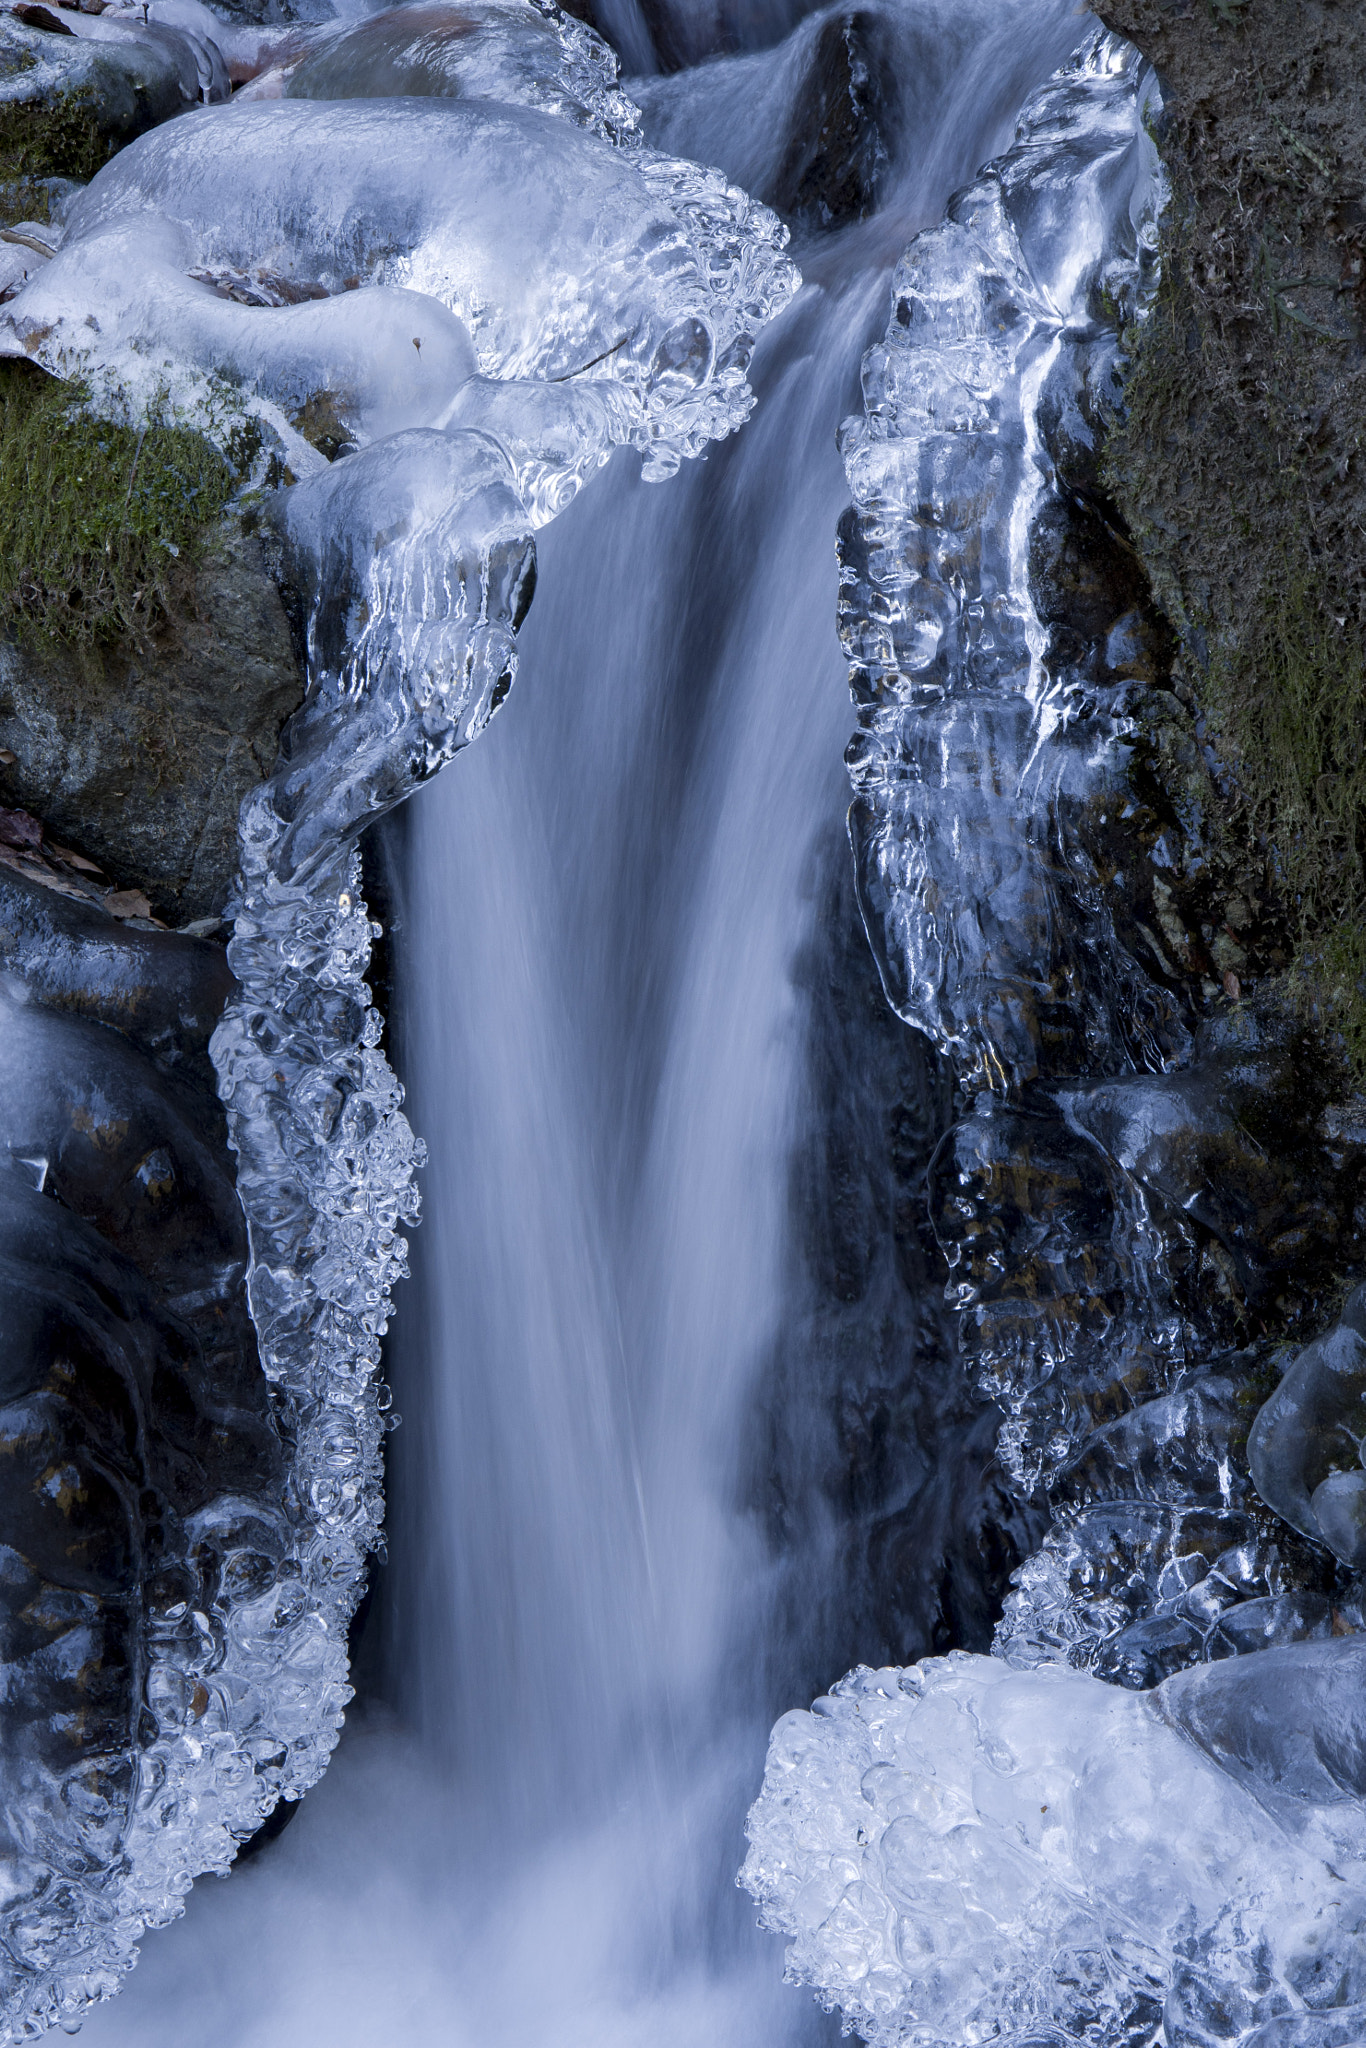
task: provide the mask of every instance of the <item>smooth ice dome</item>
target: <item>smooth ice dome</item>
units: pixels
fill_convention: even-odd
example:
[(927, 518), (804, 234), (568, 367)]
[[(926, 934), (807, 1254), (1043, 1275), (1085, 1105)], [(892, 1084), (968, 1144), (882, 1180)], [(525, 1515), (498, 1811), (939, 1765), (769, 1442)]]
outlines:
[[(308, 405), (328, 401), (357, 440), (436, 423), (470, 369), (466, 329), (482, 370), (499, 378), (610, 379), (631, 396), (630, 440), (647, 454), (647, 474), (662, 475), (746, 418), (753, 401), (744, 375), (758, 328), (796, 289), (777, 219), (714, 174), (636, 149), (622, 150), (550, 114), (487, 102), (425, 98), (268, 102), (210, 110), (154, 131), (109, 164), (72, 209), (60, 250), (3, 312), (0, 342), (49, 368), (150, 407), (161, 397), (202, 412), (206, 426), (245, 407), (269, 421), (299, 474), (310, 462), (299, 436)], [(232, 303), (233, 280), (280, 280), (309, 304)]]

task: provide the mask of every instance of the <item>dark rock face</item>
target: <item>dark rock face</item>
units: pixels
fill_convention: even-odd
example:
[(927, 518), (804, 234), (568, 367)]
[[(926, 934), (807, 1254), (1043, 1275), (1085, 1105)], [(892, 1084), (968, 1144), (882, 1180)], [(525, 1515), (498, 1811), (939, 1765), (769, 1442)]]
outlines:
[(873, 209), (889, 155), (879, 129), (895, 99), (893, 54), (886, 21), (877, 11), (861, 8), (824, 21), (813, 45), (786, 152), (776, 173), (760, 196), (798, 226), (810, 229), (835, 227), (867, 216)]
[(0, 1852), (47, 1913), (53, 1887), (94, 1876), (118, 1858), (137, 1782), (135, 1755), (173, 1705), (191, 1725), (209, 1699), (204, 1687), (170, 1703), (157, 1690), (183, 1678), (174, 1646), (195, 1612), (211, 1615), (223, 1575), (256, 1569), (277, 1544), (285, 1463), (245, 1303), (246, 1234), (206, 1050), (231, 980), (219, 948), (166, 932), (131, 930), (103, 912), (6, 873), (0, 880), (0, 1438), (6, 1481), (0, 1492), (0, 1653), (6, 1681), (0, 1728)]
[(156, 1061), (160, 1068), (191, 1075), (204, 1092), (214, 1086), (207, 1043), (234, 983), (221, 945), (119, 923), (93, 905), (78, 902), (9, 871), (0, 870), (0, 974), (21, 983), (28, 999), (48, 1012), (103, 1024)]
[[(1097, 11), (1152, 58), (1165, 80), (1161, 151), (1173, 188), (1163, 232), (1163, 288), (1152, 318), (1136, 339), (1125, 412), (1105, 455), (1108, 485), (1178, 642), (1171, 685), (1186, 708), (1185, 764), (1169, 761), (1173, 788), (1190, 790), (1190, 754), (1204, 752), (1201, 833), (1210, 901), (1194, 922), (1221, 940), (1223, 963), (1244, 989), (1298, 961), (1291, 992), (1343, 1037), (1359, 1077), (1366, 1052), (1366, 752), (1366, 476), (1359, 447), (1366, 396), (1366, 85), (1366, 21), (1359, 6), (1324, 0), (1286, 9), (1274, 0), (1107, 0)], [(1155, 724), (1165, 747), (1179, 728), (1175, 707)]]
[[(744, 90), (743, 121), (707, 132), (707, 153), (718, 156), (727, 174), (784, 217), (798, 234), (816, 235), (870, 216), (887, 185), (898, 138), (906, 133), (908, 90), (904, 76), (908, 53), (904, 21), (890, 8), (869, 4), (802, 22), (780, 46), (748, 59), (719, 90)], [(661, 150), (683, 149), (695, 134), (697, 79), (696, 75), (631, 80), (630, 91), (643, 113), (646, 138)]]
[(805, 1644), (810, 1668), (773, 1674), (776, 1699), (800, 1698), (835, 1668), (858, 1659), (906, 1662), (956, 1646), (985, 1650), (1011, 1573), (1039, 1541), (1047, 1517), (1012, 1496), (994, 1453), (1001, 1413), (971, 1387), (944, 1294), (946, 1264), (931, 1227), (927, 1169), (955, 1108), (949, 1065), (887, 1006), (858, 912), (846, 845), (828, 848), (821, 917), (796, 977), (808, 1003), (809, 1131), (791, 1165), (794, 1265), (785, 1296), (791, 1307), (760, 1390), (762, 1463), (754, 1500), (784, 1567), (785, 1596), (800, 1610), (801, 1626), (780, 1633)]
[(142, 648), (124, 642), (88, 653), (58, 646), (0, 645), (0, 747), (17, 757), (0, 768), (0, 802), (30, 811), (125, 882), (143, 888), (159, 915), (176, 924), (221, 913), (237, 866), (237, 819), (242, 800), (274, 767), (280, 727), (303, 699), (303, 682), (279, 592), (267, 570), (260, 540), (229, 514), (210, 539), (181, 613)]

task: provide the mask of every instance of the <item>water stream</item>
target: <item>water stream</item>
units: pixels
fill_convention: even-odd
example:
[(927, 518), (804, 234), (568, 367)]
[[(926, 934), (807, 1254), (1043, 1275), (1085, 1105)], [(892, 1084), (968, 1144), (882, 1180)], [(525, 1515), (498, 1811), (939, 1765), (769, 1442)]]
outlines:
[[(807, 1002), (793, 966), (811, 936), (848, 792), (840, 756), (852, 722), (836, 620), (835, 523), (848, 495), (834, 430), (856, 402), (860, 355), (886, 321), (890, 267), (955, 187), (1003, 143), (1020, 102), (1077, 39), (1071, 0), (997, 0), (948, 8), (909, 1), (898, 13), (902, 111), (884, 203), (873, 219), (794, 247), (805, 289), (762, 339), (751, 374), (760, 404), (744, 431), (661, 486), (624, 450), (544, 534), (516, 689), (481, 743), (412, 804), (397, 847), (396, 1041), (413, 1123), (430, 1145), (422, 1224), (388, 1359), (403, 1426), (389, 1446), (389, 1559), (359, 1669), (368, 1682), (329, 1774), (287, 1830), (220, 1886), (200, 1884), (181, 1922), (148, 1946), (124, 1996), (86, 2023), (91, 2044), (328, 2048), (435, 2042), (458, 2048), (772, 2048), (833, 2037), (834, 2024), (780, 1983), (777, 1950), (732, 1882), (769, 1727), (803, 1658), (801, 1606), (748, 1499), (758, 1374), (784, 1314), (793, 1152), (811, 1115)], [(745, 175), (758, 108), (773, 122), (778, 58), (719, 58), (669, 82), (658, 145)]]

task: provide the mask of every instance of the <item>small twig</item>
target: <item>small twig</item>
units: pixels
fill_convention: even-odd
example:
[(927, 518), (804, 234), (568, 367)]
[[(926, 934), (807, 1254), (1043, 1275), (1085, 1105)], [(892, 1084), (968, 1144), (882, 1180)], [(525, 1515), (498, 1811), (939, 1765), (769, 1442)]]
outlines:
[(560, 376), (546, 380), (551, 383), (569, 381), (582, 375), (588, 370), (608, 360), (627, 344), (629, 337), (623, 337), (621, 341), (595, 358), (571, 372), (564, 373)]

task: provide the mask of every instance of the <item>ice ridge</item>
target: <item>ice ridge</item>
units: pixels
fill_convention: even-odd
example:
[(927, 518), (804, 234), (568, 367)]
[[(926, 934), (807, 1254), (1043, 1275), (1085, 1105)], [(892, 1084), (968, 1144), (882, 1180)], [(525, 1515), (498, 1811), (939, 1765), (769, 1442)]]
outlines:
[[(258, 521), (294, 606), (308, 693), (282, 737), (278, 766), (243, 807), (230, 963), (238, 981), (211, 1044), (249, 1233), (248, 1296), (288, 1474), (283, 1497), (269, 1516), (220, 1499), (189, 1533), (186, 1596), (164, 1617), (147, 1600), (147, 1685), (129, 1755), (105, 1760), (128, 1796), (11, 1858), (0, 1914), (1, 2039), (24, 2040), (118, 1989), (142, 1931), (176, 1915), (196, 1874), (223, 1869), (280, 1797), (298, 1798), (326, 1767), (348, 1700), (346, 1630), (382, 1525), (380, 1344), (414, 1220), (422, 1149), (407, 1123), (365, 977), (375, 927), (361, 898), (357, 834), (476, 738), (513, 683), (517, 629), (534, 592), (535, 536), (619, 445), (639, 450), (646, 478), (660, 478), (744, 421), (754, 401), (745, 374), (757, 333), (797, 289), (779, 221), (716, 173), (644, 150), (606, 45), (555, 10), (495, 1), (460, 9), (466, 57), (438, 32), (452, 9), (407, 8), (315, 35), (299, 94), (206, 108), (147, 134), (110, 162), (70, 208), (59, 247), (0, 308), (0, 349), (83, 384), (104, 415), (193, 424), (217, 442), (242, 479), (241, 516)], [(284, 34), (220, 18), (231, 61), (262, 70)], [(208, 1579), (199, 1564), (226, 1551), (240, 1569)], [(76, 1782), (59, 1789), (74, 1815), (95, 1793)]]
[(1054, 1526), (1016, 1578), (990, 1659), (955, 1654), (905, 1671), (858, 1671), (775, 1728), (742, 1878), (788, 1946), (788, 1972), (876, 2048), (1056, 2048), (1083, 2040), (1099, 2048), (1335, 2048), (1363, 2037), (1361, 1679), (1366, 1493), (1347, 1423), (1364, 1386), (1361, 1299), (1296, 1362), (1251, 1429), (1270, 1350), (1239, 1339), (1239, 1304), (1266, 1298), (1350, 1194), (1355, 1167), (1318, 1137), (1273, 1151), (1249, 1135), (1268, 1096), (1270, 1029), (1256, 1014), (1196, 1000), (1171, 959), (1172, 836), (1141, 820), (1134, 771), (1144, 718), (1170, 671), (1163, 624), (1107, 515), (1101, 457), (1107, 425), (1123, 402), (1126, 332), (1150, 317), (1166, 188), (1154, 139), (1162, 104), (1152, 68), (1122, 39), (1097, 30), (1023, 110), (1012, 147), (956, 198), (897, 266), (888, 334), (864, 359), (864, 412), (841, 430), (853, 505), (840, 527), (840, 622), (858, 711), (850, 827), (861, 908), (888, 999), (949, 1061), (964, 1105), (931, 1164), (927, 1197), (968, 1364), (1003, 1411), (1001, 1462), (1020, 1493), (1048, 1498)]

